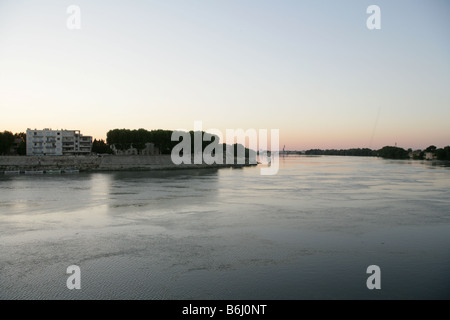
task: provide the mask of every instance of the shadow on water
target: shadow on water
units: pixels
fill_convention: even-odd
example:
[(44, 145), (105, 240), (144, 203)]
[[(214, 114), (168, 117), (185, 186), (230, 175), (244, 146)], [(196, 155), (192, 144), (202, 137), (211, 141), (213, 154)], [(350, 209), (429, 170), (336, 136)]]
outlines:
[(129, 211), (137, 211), (160, 210), (169, 209), (173, 210), (182, 207), (187, 207), (191, 205), (202, 205), (216, 198), (218, 189), (218, 169), (189, 169), (187, 170), (149, 171), (119, 172), (109, 173), (107, 186), (108, 206), (111, 210), (108, 213), (114, 215), (121, 214), (125, 214)]
[(109, 175), (115, 180), (122, 180), (135, 179), (138, 181), (144, 179), (148, 180), (155, 179), (190, 179), (198, 177), (207, 176), (217, 176), (218, 168), (212, 168), (210, 169), (193, 169), (165, 170), (143, 171), (119, 171), (115, 172), (103, 173)]
[(437, 167), (450, 168), (450, 161), (430, 161), (432, 162), (427, 162), (428, 165), (432, 167)]

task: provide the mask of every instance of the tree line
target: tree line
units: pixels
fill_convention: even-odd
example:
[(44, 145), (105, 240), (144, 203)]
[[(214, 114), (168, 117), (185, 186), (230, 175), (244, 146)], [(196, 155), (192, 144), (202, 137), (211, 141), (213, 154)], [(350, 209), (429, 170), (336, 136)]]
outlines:
[[(103, 153), (96, 150), (105, 150), (113, 145), (119, 150), (126, 150), (132, 147), (136, 148), (138, 150), (143, 150), (146, 143), (153, 143), (161, 154), (171, 154), (172, 150), (180, 141), (172, 141), (173, 130), (165, 130), (159, 129), (149, 131), (141, 128), (136, 130), (124, 129), (114, 129), (107, 132), (107, 137), (106, 142), (100, 141), (95, 144), (95, 150), (93, 144), (93, 152)], [(215, 135), (202, 131), (202, 152), (212, 141), (218, 141), (219, 137)], [(240, 144), (234, 144), (233, 148), (235, 156), (238, 152), (238, 149), (243, 149), (245, 153), (245, 157), (248, 158), (256, 155), (256, 151), (252, 151)], [(195, 137), (194, 139), (195, 132), (189, 130), (191, 146), (191, 152), (194, 152)], [(226, 152), (227, 144), (222, 144), (224, 155)]]
[(368, 148), (364, 148), (362, 149), (358, 148), (354, 148), (352, 149), (329, 149), (325, 150), (317, 149), (312, 149), (305, 151), (306, 156), (307, 155), (328, 155), (349, 156), (377, 156), (377, 152)]
[(450, 160), (450, 146), (438, 149), (436, 146), (432, 145), (423, 150), (414, 150), (410, 149), (406, 150), (402, 148), (394, 146), (385, 146), (378, 150), (373, 150), (368, 148), (338, 149), (328, 149), (324, 150), (318, 149), (312, 149), (305, 151), (305, 155), (326, 155), (349, 156), (381, 157), (388, 159), (407, 159), (412, 158), (416, 160), (421, 160), (425, 159), (425, 153), (431, 153), (435, 155), (437, 160)]
[[(172, 150), (179, 142), (171, 140), (173, 130), (163, 130), (161, 129), (148, 131), (144, 129), (133, 130), (127, 129), (115, 129), (108, 131), (107, 136), (106, 144), (110, 146), (114, 145), (119, 150), (126, 150), (132, 147), (136, 148), (138, 150), (143, 150), (146, 143), (153, 143), (155, 147), (159, 150), (161, 154), (170, 154)], [(190, 130), (191, 142), (192, 146), (191, 150), (194, 150), (194, 132)], [(202, 140), (202, 151), (210, 142)], [(214, 136), (208, 133), (202, 132), (203, 135), (210, 139)]]

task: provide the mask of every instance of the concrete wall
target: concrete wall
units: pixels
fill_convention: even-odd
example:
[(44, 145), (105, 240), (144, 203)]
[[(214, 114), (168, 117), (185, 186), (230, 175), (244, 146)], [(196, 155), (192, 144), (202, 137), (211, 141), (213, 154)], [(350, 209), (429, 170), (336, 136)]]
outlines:
[(200, 165), (176, 165), (172, 163), (170, 155), (147, 156), (120, 156), (106, 155), (101, 157), (93, 156), (0, 156), (0, 173), (4, 171), (23, 170), (44, 170), (67, 169), (77, 169), (83, 171), (109, 171), (132, 170), (158, 170), (167, 169), (190, 168), (197, 168), (228, 167), (231, 165), (208, 165), (204, 164)]

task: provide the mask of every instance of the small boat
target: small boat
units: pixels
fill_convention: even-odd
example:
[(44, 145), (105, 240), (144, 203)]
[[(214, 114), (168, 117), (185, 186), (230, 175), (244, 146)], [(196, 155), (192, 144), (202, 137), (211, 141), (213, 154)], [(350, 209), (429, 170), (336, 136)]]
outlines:
[(62, 171), (60, 170), (46, 170), (45, 173), (48, 174), (61, 174)]
[(33, 175), (44, 174), (44, 171), (42, 170), (34, 170), (30, 171), (25, 171), (25, 174), (29, 175)]
[(4, 171), (4, 174), (7, 175), (11, 175), (20, 174), (20, 171), (18, 170), (14, 170), (16, 171)]
[(68, 170), (64, 170), (63, 173), (73, 174), (74, 173), (79, 173), (79, 170), (77, 169), (66, 169)]

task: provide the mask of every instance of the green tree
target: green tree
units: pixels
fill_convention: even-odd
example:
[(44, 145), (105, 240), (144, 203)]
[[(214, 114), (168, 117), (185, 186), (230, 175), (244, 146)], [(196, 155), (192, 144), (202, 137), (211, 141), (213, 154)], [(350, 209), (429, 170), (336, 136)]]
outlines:
[(379, 150), (378, 151), (378, 155), (383, 158), (396, 159), (408, 159), (409, 157), (408, 151), (402, 148), (389, 146), (386, 146)]
[(447, 147), (441, 148), (436, 150), (436, 156), (438, 160), (450, 160), (450, 146), (445, 146)]
[(10, 153), (10, 150), (14, 142), (14, 136), (11, 132), (7, 131), (2, 132), (4, 133), (0, 133), (0, 155), (6, 155)]
[(26, 155), (26, 133), (22, 132), (20, 133), (16, 133), (14, 136), (15, 139), (20, 139), (20, 142), (18, 143), (17, 150), (17, 154), (20, 155)]
[(107, 154), (111, 154), (113, 153), (109, 145), (103, 140), (98, 140), (94, 139), (92, 147), (92, 153)]
[(425, 152), (432, 152), (434, 153), (436, 151), (437, 147), (433, 145), (430, 146), (425, 149)]

